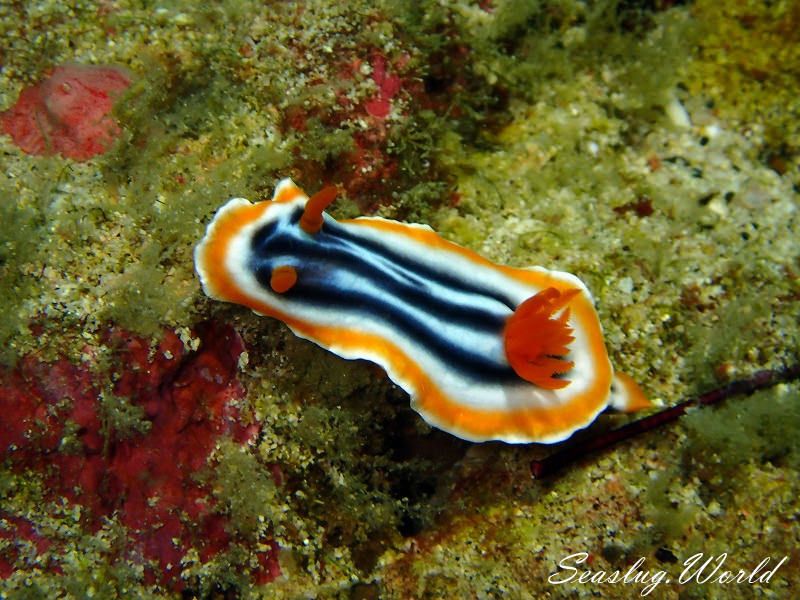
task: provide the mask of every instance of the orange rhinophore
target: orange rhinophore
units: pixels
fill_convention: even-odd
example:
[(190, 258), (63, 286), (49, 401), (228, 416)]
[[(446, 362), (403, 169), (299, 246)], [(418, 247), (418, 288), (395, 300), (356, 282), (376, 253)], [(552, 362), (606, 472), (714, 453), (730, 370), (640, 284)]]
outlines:
[(338, 192), (336, 186), (326, 186), (307, 200), (300, 222), (300, 227), (308, 233), (312, 234), (316, 233), (321, 229), (323, 222), (322, 212), (335, 200)]

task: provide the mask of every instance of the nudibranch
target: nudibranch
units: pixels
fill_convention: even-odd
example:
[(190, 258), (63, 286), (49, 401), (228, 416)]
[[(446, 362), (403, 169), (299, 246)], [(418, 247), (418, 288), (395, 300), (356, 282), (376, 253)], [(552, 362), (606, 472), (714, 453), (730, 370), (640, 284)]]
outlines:
[(500, 440), (510, 443), (555, 443), (590, 424), (603, 409), (634, 410), (651, 405), (631, 379), (614, 372), (607, 353), (600, 324), (588, 289), (577, 276), (540, 267), (514, 268), (496, 264), (434, 233), (430, 227), (369, 216), (337, 221), (324, 211), (336, 196), (336, 187), (326, 187), (310, 198), (288, 178), (277, 184), (272, 200), (253, 203), (240, 197), (229, 200), (217, 213), (195, 251), (195, 263), (204, 291), (212, 298), (245, 305), (257, 313), (280, 319), (295, 333), (347, 359), (367, 359), (383, 367), (390, 378), (410, 395), (412, 407), (431, 425), (470, 441)]

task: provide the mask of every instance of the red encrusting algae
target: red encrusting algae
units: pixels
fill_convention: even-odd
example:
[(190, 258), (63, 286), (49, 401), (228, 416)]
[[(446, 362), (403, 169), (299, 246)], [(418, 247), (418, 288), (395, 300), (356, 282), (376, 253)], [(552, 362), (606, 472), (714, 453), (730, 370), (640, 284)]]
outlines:
[[(408, 57), (402, 56), (391, 62), (383, 53), (376, 50), (370, 54), (371, 77), (377, 88), (377, 93), (368, 99), (358, 104), (353, 104), (344, 96), (340, 96), (340, 103), (351, 119), (366, 112), (369, 117), (370, 127), (353, 133), (353, 148), (344, 154), (340, 164), (331, 177), (341, 182), (341, 186), (352, 197), (368, 197), (374, 194), (385, 196), (386, 184), (397, 176), (399, 167), (397, 158), (389, 154), (387, 145), (391, 123), (388, 119), (393, 107), (397, 104), (398, 94), (403, 90), (410, 94), (419, 91), (415, 86), (407, 85), (407, 81), (394, 72), (407, 64)], [(347, 64), (343, 72), (343, 76), (351, 76), (359, 73), (363, 60), (359, 58)], [(364, 211), (375, 210), (375, 206), (361, 206)]]
[(107, 151), (120, 132), (119, 126), (110, 115), (114, 102), (131, 84), (129, 74), (124, 69), (109, 66), (65, 65), (54, 68), (45, 80), (22, 91), (15, 105), (0, 114), (0, 126), (25, 153), (36, 155), (59, 155), (79, 161), (84, 161)]
[[(209, 487), (199, 482), (196, 475), (205, 469), (217, 442), (223, 435), (243, 444), (253, 439), (257, 428), (242, 425), (236, 402), (244, 397), (244, 390), (236, 376), (238, 359), (245, 345), (232, 327), (206, 323), (197, 329), (202, 344), (197, 352), (187, 352), (176, 334), (168, 331), (155, 351), (146, 340), (115, 330), (109, 334), (108, 344), (114, 348), (114, 364), (123, 366), (112, 393), (143, 409), (150, 428), (144, 433), (119, 433), (103, 423), (101, 397), (90, 365), (75, 365), (64, 359), (49, 364), (28, 356), (13, 370), (0, 371), (0, 385), (5, 392), (0, 396), (0, 451), (7, 465), (16, 471), (29, 470), (41, 472), (53, 501), (62, 497), (89, 510), (82, 511), (83, 525), (92, 532), (98, 530), (105, 519), (115, 515), (129, 531), (129, 542), (125, 552), (127, 560), (143, 563), (147, 583), (161, 583), (174, 590), (183, 590), (180, 563), (188, 549), (195, 548), (202, 563), (210, 560), (234, 543), (247, 544), (228, 531), (228, 519), (217, 512)], [(255, 566), (250, 574), (256, 583), (267, 583), (279, 575), (276, 544), (270, 539), (260, 539), (269, 549), (251, 551)], [(59, 542), (48, 540), (45, 546), (29, 522), (0, 513), (0, 538), (14, 528), (13, 537), (32, 540), (41, 551)], [(0, 553), (0, 578), (9, 577), (13, 570), (17, 552)], [(70, 436), (77, 438), (77, 443), (62, 444)]]
[(369, 100), (365, 104), (365, 109), (370, 115), (380, 119), (386, 118), (389, 114), (391, 110), (391, 102), (394, 96), (400, 91), (402, 84), (402, 80), (398, 75), (388, 73), (386, 66), (386, 58), (379, 53), (375, 53), (371, 59), (372, 73), (372, 77), (374, 82), (378, 88), (378, 95)]

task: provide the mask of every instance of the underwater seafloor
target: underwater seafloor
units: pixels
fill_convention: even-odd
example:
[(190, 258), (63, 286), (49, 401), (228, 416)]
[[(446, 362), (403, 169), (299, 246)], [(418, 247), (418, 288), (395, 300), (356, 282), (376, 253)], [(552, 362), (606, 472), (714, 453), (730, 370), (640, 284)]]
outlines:
[[(380, 369), (366, 361), (346, 361), (292, 335), (281, 323), (205, 297), (194, 274), (192, 251), (214, 213), (229, 197), (269, 198), (276, 182), (287, 175), (311, 192), (332, 181), (343, 190), (330, 212), (337, 217), (371, 214), (429, 224), (440, 234), (497, 262), (517, 266), (537, 264), (578, 274), (594, 294), (612, 360), (663, 407), (766, 369), (780, 369), (800, 361), (800, 6), (796, 2), (568, 0), (221, 2), (97, 1), (0, 3), (0, 153), (0, 598), (490, 598), (511, 597), (794, 598), (800, 596), (800, 383), (791, 380), (688, 413), (681, 420), (566, 465), (549, 478), (531, 478), (530, 463), (553, 447), (466, 442), (427, 426)], [(583, 551), (591, 578), (583, 582), (558, 563)], [(772, 561), (747, 581), (726, 581), (721, 571), (755, 570), (766, 557)], [(686, 561), (700, 553), (712, 563), (681, 581)], [(590, 433), (627, 422), (628, 416), (599, 418)], [(626, 582), (612, 579), (613, 571), (640, 573)]]

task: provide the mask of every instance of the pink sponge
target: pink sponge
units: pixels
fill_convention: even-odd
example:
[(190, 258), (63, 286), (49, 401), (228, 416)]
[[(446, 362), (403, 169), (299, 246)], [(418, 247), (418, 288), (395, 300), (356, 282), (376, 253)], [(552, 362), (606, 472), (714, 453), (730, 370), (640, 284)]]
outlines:
[(56, 67), (47, 79), (22, 91), (15, 105), (0, 114), (0, 126), (24, 152), (37, 155), (52, 155), (58, 153), (67, 158), (83, 161), (108, 150), (120, 131), (119, 127), (110, 115), (114, 100), (130, 85), (130, 77), (125, 70), (115, 67), (66, 65)]

